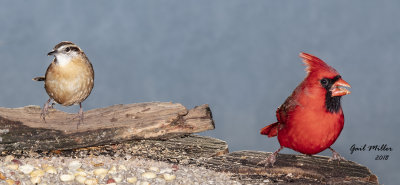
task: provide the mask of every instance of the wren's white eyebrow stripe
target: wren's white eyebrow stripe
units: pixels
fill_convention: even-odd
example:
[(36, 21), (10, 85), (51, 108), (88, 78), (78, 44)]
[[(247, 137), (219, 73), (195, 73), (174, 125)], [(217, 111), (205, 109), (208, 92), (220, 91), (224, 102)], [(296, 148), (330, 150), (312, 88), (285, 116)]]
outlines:
[[(79, 104), (80, 108), (78, 115), (80, 119), (77, 126), (83, 122), (83, 112), (82, 103), (90, 94), (94, 85), (94, 73), (93, 66), (84, 52), (74, 43), (67, 41), (63, 41), (56, 45), (51, 52), (48, 53), (49, 56), (54, 56), (53, 62), (49, 65), (44, 78), (45, 88), (50, 98), (43, 107), (41, 116), (44, 121), (48, 111), (50, 101), (53, 100), (57, 103), (64, 106), (69, 106)], [(39, 79), (38, 77), (33, 79)]]

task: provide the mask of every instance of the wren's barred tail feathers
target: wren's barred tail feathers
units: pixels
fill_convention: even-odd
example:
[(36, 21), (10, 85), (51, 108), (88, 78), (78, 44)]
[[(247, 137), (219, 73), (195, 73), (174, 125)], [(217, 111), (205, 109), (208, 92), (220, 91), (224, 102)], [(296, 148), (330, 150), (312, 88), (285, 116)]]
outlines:
[(50, 98), (45, 104), (42, 110), (41, 116), (44, 121), (52, 100), (57, 103), (64, 106), (80, 105), (80, 109), (78, 115), (80, 119), (78, 125), (83, 121), (83, 114), (82, 103), (90, 94), (94, 85), (94, 71), (91, 63), (80, 47), (73, 43), (68, 41), (62, 41), (53, 48), (54, 49), (47, 54), (50, 56), (54, 56), (54, 59), (47, 69), (45, 76), (33, 78), (36, 81), (44, 81), (44, 86), (46, 91)]
[(39, 76), (41, 77), (36, 77), (31, 80), (38, 81), (45, 81), (45, 77), (43, 76)]

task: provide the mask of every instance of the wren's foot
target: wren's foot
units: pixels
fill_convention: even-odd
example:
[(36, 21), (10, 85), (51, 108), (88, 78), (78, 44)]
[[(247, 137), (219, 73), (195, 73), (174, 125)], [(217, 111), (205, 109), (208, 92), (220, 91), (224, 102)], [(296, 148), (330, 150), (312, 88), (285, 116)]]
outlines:
[(55, 104), (54, 101), (53, 104), (52, 102), (50, 106), (48, 106), (48, 109), (53, 109)]
[(50, 107), (49, 105), (51, 101), (51, 97), (44, 105), (41, 112), (40, 117), (42, 118), (44, 122), (46, 122), (45, 118), (48, 113), (48, 109), (54, 107), (51, 105)]
[(330, 147), (329, 148), (332, 152), (332, 157), (328, 160), (329, 162), (335, 160), (339, 161), (344, 160), (346, 159), (343, 157), (337, 152)]
[(78, 113), (73, 119), (74, 120), (78, 119), (77, 128), (78, 130), (79, 126), (80, 125), (83, 123), (84, 116), (83, 115), (83, 111), (80, 110)]
[(264, 160), (259, 162), (258, 164), (257, 162), (257, 165), (264, 164), (265, 167), (269, 167), (270, 164), (273, 168), (273, 166), (276, 161), (276, 157), (279, 151), (283, 149), (285, 147), (281, 146), (279, 149), (270, 155)]

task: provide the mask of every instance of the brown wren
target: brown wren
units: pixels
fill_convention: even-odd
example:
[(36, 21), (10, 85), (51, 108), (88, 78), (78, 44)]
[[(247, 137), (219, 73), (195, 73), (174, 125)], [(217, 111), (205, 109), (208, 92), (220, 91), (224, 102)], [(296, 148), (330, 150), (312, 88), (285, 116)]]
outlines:
[(77, 126), (83, 122), (83, 112), (82, 103), (90, 94), (94, 85), (94, 71), (91, 63), (83, 51), (74, 43), (67, 41), (62, 41), (54, 47), (54, 49), (48, 53), (48, 56), (53, 55), (55, 58), (49, 66), (44, 77), (37, 77), (32, 80), (38, 81), (44, 81), (44, 86), (46, 91), (50, 98), (47, 101), (42, 108), (41, 117), (44, 121), (49, 109), (50, 105), (52, 106), (51, 101), (54, 100), (55, 102), (64, 106), (69, 106), (79, 104), (80, 108), (78, 115), (79, 119)]

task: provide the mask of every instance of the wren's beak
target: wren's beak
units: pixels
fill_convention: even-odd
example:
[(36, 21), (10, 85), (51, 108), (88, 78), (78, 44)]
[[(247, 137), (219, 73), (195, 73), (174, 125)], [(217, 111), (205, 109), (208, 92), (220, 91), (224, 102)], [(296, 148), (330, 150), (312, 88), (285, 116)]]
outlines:
[(346, 88), (346, 87), (351, 88), (351, 87), (347, 82), (340, 78), (340, 79), (335, 82), (332, 86), (330, 90), (332, 92), (332, 96), (342, 96), (352, 93), (347, 89)]
[(55, 50), (52, 51), (51, 51), (46, 55), (50, 56), (55, 54), (56, 53), (58, 52)]

